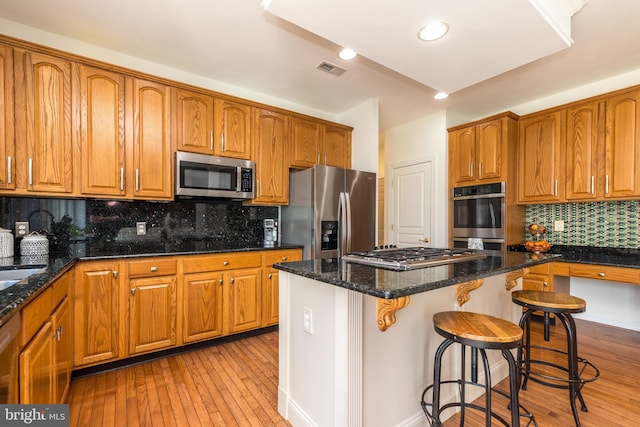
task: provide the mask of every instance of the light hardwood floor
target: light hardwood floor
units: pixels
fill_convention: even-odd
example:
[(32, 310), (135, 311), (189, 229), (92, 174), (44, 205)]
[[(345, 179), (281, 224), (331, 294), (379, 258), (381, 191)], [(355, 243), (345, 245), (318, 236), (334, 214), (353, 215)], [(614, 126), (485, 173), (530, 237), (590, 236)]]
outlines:
[[(78, 379), (72, 382), (70, 396), (71, 426), (180, 426), (289, 426), (277, 412), (278, 342), (277, 331), (237, 341), (231, 342)], [(640, 426), (640, 332), (633, 331), (577, 320), (580, 355), (590, 360), (600, 369), (601, 375), (598, 380), (585, 386), (582, 391), (590, 412), (579, 414), (583, 427)], [(562, 427), (574, 425), (566, 390), (553, 389), (530, 381), (527, 391), (521, 391), (521, 402), (534, 414), (541, 427)], [(552, 345), (563, 345), (562, 326), (552, 326)], [(484, 424), (480, 417), (469, 414), (466, 426), (480, 426)], [(532, 335), (541, 341), (541, 324), (533, 323)], [(455, 416), (445, 423), (447, 427), (459, 424)], [(494, 404), (496, 410), (507, 415), (506, 407)], [(506, 391), (508, 386), (504, 381), (497, 386)], [(416, 396), (417, 411), (420, 397)]]

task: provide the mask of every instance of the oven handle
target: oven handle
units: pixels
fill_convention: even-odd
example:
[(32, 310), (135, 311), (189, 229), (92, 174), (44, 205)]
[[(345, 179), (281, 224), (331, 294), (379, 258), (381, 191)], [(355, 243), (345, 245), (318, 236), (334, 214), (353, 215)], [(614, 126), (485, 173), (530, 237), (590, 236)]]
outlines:
[(455, 201), (460, 200), (483, 199), (492, 198), (503, 198), (505, 197), (505, 193), (494, 193), (490, 194), (475, 195), (465, 196), (453, 196), (453, 200)]

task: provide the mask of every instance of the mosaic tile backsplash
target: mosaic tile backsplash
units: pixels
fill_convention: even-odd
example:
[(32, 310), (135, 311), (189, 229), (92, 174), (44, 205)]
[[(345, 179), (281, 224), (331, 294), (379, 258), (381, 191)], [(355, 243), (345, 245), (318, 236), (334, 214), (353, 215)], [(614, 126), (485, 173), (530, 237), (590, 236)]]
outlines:
[[(633, 248), (638, 248), (640, 244), (640, 201), (620, 201), (612, 202), (571, 203), (540, 205), (528, 205), (526, 209), (526, 218), (527, 224), (536, 223), (544, 226), (550, 231), (544, 236), (551, 244), (560, 245), (591, 246)], [(556, 220), (564, 220), (564, 232), (553, 231), (553, 227)], [(525, 239), (530, 239), (530, 235), (523, 229)]]
[[(28, 198), (0, 198), (0, 226), (13, 231), (15, 221), (29, 221), (30, 231), (37, 231), (48, 236), (51, 251), (63, 251), (68, 248), (70, 242), (87, 242), (95, 245), (112, 244), (137, 244), (183, 240), (208, 240), (250, 247), (263, 245), (263, 219), (268, 218), (278, 219), (278, 207), (248, 207), (236, 202), (209, 200), (205, 201), (183, 200), (170, 202), (125, 201)], [(136, 233), (136, 222), (146, 222), (146, 235), (140, 236)]]

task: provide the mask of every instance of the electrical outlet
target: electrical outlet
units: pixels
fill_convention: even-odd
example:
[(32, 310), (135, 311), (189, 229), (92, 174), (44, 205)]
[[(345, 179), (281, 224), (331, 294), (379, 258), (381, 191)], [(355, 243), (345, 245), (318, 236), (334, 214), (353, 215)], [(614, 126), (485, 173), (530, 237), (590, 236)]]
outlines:
[(564, 230), (564, 221), (562, 220), (557, 220), (555, 221), (554, 222), (554, 231), (563, 232)]
[(146, 222), (138, 222), (137, 221), (136, 226), (137, 235), (146, 235), (147, 230), (146, 226)]
[(312, 312), (311, 308), (305, 307), (304, 306), (303, 313), (304, 311), (303, 318), (303, 328), (304, 332), (309, 333), (307, 334), (313, 335), (313, 325)]
[(29, 222), (16, 222), (15, 225), (15, 236), (18, 237), (22, 237), (28, 235), (30, 231), (29, 226)]

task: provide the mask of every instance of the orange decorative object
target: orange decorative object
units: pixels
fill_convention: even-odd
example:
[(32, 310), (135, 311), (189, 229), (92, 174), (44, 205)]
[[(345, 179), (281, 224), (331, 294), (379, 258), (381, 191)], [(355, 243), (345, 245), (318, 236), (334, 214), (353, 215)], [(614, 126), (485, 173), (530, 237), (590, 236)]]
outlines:
[(541, 241), (526, 241), (524, 244), (526, 249), (531, 252), (538, 253), (543, 253), (548, 251), (551, 247), (552, 246), (548, 241), (544, 240), (539, 240)]

